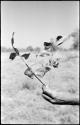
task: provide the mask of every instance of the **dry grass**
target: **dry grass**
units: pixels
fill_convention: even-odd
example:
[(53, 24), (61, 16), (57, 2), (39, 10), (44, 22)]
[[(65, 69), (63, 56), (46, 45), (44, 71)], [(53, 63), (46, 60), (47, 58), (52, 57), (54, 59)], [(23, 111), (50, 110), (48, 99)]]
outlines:
[[(24, 70), (25, 72), (26, 67), (22, 61), (21, 61), (18, 56), (14, 61), (9, 60), (9, 53), (2, 53), (1, 56), (1, 122), (7, 124), (53, 124), (79, 124), (79, 108), (78, 106), (64, 105), (54, 105), (45, 100), (41, 95), (42, 91), (41, 87), (43, 87), (35, 77), (33, 80), (24, 75)], [(62, 58), (64, 54), (64, 58), (60, 61), (59, 67), (57, 68), (52, 68), (52, 70), (46, 74), (42, 80), (47, 84), (49, 85), (51, 89), (59, 89), (60, 91), (64, 91), (65, 93), (68, 92), (72, 94), (76, 94), (76, 96), (79, 92), (79, 72), (78, 70), (79, 66), (79, 62), (76, 50), (75, 52), (61, 52)], [(35, 62), (35, 56), (32, 60)], [(71, 58), (74, 54), (76, 56), (72, 58)], [(39, 64), (41, 62), (43, 62), (39, 60)]]

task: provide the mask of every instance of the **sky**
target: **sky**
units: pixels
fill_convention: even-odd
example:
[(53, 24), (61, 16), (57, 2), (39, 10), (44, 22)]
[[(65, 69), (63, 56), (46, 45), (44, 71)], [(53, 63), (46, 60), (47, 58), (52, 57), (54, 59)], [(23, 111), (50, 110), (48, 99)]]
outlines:
[(15, 46), (19, 48), (26, 48), (31, 45), (34, 48), (38, 46), (42, 47), (43, 46), (43, 42), (48, 41), (48, 43), (51, 38), (56, 38), (57, 35), (61, 35), (63, 36), (67, 35), (71, 32), (76, 28), (79, 28), (79, 1), (1, 1), (1, 46), (10, 47), (11, 47), (11, 41), (12, 33), (15, 32), (14, 41), (15, 39)]

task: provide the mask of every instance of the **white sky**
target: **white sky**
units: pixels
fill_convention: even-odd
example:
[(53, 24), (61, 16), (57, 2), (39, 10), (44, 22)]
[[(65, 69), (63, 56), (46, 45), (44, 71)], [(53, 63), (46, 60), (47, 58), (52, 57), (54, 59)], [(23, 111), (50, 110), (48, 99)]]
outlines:
[(15, 32), (15, 46), (18, 47), (24, 47), (24, 48), (30, 45), (34, 46), (32, 47), (41, 46), (39, 47), (43, 46), (43, 42), (45, 41), (49, 41), (50, 39), (55, 37), (58, 35), (66, 35), (75, 29), (79, 27), (79, 1), (1, 1), (1, 46), (11, 47), (11, 40), (12, 32)]

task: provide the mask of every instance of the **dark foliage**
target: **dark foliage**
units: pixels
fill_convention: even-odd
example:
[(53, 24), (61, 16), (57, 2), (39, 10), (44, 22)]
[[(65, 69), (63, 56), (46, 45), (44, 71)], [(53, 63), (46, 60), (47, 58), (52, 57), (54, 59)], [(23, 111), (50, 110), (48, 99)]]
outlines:
[(23, 58), (28, 59), (30, 55), (30, 53), (26, 54), (26, 53), (20, 56), (25, 57)]
[(56, 41), (60, 40), (62, 37), (60, 34), (58, 37), (57, 35)]
[(27, 68), (24, 73), (26, 75), (30, 78), (33, 79), (33, 74), (30, 68)]
[(16, 55), (16, 53), (11, 53), (9, 57), (10, 60), (11, 58), (11, 60), (15, 59)]

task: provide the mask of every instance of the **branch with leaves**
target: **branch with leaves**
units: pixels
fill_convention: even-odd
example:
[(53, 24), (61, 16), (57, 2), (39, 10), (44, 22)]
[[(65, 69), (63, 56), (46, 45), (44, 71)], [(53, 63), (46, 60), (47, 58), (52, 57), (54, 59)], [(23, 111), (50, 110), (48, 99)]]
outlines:
[[(42, 89), (43, 91), (42, 95), (45, 99), (54, 104), (67, 104), (71, 105), (69, 104), (74, 105), (80, 105), (79, 99), (77, 98), (71, 97), (69, 93), (67, 97), (67, 94), (66, 97), (64, 92), (64, 96), (62, 92), (61, 93), (56, 91), (57, 90), (51, 91), (52, 90), (48, 87), (46, 87), (48, 86), (44, 83), (42, 81), (32, 70), (30, 66), (26, 63), (22, 56), (22, 54), (21, 56), (18, 49), (14, 47), (14, 32), (13, 32), (11, 40), (11, 44), (15, 52), (13, 55), (14, 58), (13, 59), (17, 56), (19, 56), (27, 67), (27, 69), (24, 74), (27, 75), (27, 76), (32, 78), (32, 80), (34, 75), (39, 81), (42, 85)], [(48, 66), (47, 68), (48, 72), (50, 69)], [(64, 40), (69, 39), (67, 38), (71, 36), (69, 34), (69, 36)], [(27, 56), (27, 60), (28, 58), (30, 54), (28, 55)]]

